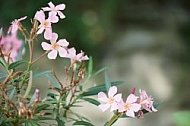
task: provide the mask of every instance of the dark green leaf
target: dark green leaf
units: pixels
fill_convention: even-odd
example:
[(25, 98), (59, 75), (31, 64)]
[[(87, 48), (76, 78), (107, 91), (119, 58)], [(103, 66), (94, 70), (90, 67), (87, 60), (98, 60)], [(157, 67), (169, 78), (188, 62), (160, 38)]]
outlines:
[(111, 88), (111, 85), (109, 77), (106, 71), (105, 72), (105, 83), (107, 91), (108, 93), (110, 86)]
[(9, 96), (10, 99), (13, 97), (16, 91), (16, 87), (14, 87)]
[(56, 100), (56, 96), (60, 96), (57, 94), (56, 94), (49, 92), (51, 93), (49, 93), (46, 95), (52, 98), (52, 99)]
[(8, 70), (13, 69), (25, 63), (27, 63), (27, 61), (17, 61), (12, 63), (8, 66)]
[(34, 120), (28, 120), (28, 121), (31, 125), (32, 126), (39, 126), (39, 124)]
[(90, 98), (81, 98), (84, 100), (97, 106), (100, 104), (97, 100)]
[(39, 106), (35, 109), (34, 113), (36, 114), (43, 110), (44, 110), (48, 107), (50, 106), (47, 104), (43, 104)]
[(58, 124), (58, 126), (65, 126), (65, 122), (64, 122), (60, 119), (57, 117), (56, 120)]
[(73, 123), (73, 125), (77, 125), (90, 126), (94, 126), (94, 125), (88, 122), (84, 121), (75, 121), (77, 122)]

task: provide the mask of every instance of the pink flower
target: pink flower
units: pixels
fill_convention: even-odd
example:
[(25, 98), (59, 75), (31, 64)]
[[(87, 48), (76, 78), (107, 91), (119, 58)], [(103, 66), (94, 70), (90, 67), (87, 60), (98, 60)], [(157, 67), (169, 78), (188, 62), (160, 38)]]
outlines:
[(27, 16), (23, 17), (19, 19), (15, 19), (15, 20), (11, 22), (11, 26), (9, 28), (7, 33), (9, 34), (11, 32), (12, 33), (16, 33), (19, 28), (20, 22), (21, 21), (27, 18)]
[(140, 110), (141, 106), (140, 104), (136, 103), (138, 96), (137, 98), (134, 94), (130, 94), (127, 98), (127, 100), (125, 102), (121, 101), (118, 105), (119, 112), (124, 112), (127, 116), (134, 117), (135, 117), (135, 112), (138, 112)]
[(59, 19), (58, 20), (57, 13), (61, 19), (65, 18), (65, 15), (59, 10), (64, 10), (65, 8), (65, 4), (60, 4), (56, 6), (51, 2), (48, 3), (49, 7), (44, 7), (42, 8), (44, 12), (45, 11), (51, 11), (49, 13), (49, 17), (53, 23), (57, 23)]
[(51, 50), (48, 54), (48, 58), (51, 59), (56, 59), (57, 55), (58, 52), (60, 56), (61, 57), (65, 57), (67, 53), (66, 49), (65, 48), (70, 44), (65, 40), (67, 39), (61, 39), (58, 41), (57, 42), (58, 35), (57, 33), (53, 33), (52, 36), (52, 38), (50, 40), (51, 44), (45, 43), (47, 42), (42, 42), (42, 44), (41, 44), (43, 49), (46, 50)]
[(68, 48), (68, 53), (66, 57), (71, 59), (73, 61), (71, 62), (76, 61), (80, 62), (84, 60), (89, 60), (88, 56), (86, 54), (84, 57), (84, 54), (81, 50), (81, 53), (77, 54), (76, 55), (76, 51), (75, 48), (70, 48), (69, 50)]
[(101, 100), (99, 101), (106, 103), (104, 104), (99, 105), (99, 107), (103, 112), (106, 111), (111, 105), (111, 110), (109, 111), (113, 111), (117, 109), (118, 109), (118, 104), (116, 104), (122, 100), (121, 96), (122, 98), (122, 94), (116, 94), (117, 92), (117, 88), (116, 86), (112, 86), (112, 88), (111, 86), (108, 92), (108, 98), (107, 95), (103, 92), (99, 92), (98, 95), (98, 100)]
[(9, 61), (7, 60), (11, 60), (8, 62), (12, 62), (11, 63), (16, 61), (16, 58), (18, 54), (20, 48), (22, 44), (22, 41), (17, 38), (17, 34), (15, 33), (7, 36), (3, 36), (1, 41), (0, 46), (7, 62)]
[(37, 34), (41, 34), (45, 29), (44, 35), (44, 38), (48, 40), (50, 40), (52, 36), (52, 32), (51, 21), (48, 17), (48, 19), (45, 19), (45, 15), (43, 11), (41, 10), (39, 11), (37, 11), (34, 18), (38, 20), (41, 24), (39, 26), (39, 31), (38, 29)]
[(153, 103), (153, 98), (152, 100), (151, 96), (148, 96), (145, 90), (139, 90), (140, 94), (140, 100), (139, 104), (141, 104), (144, 109), (150, 112), (153, 112), (151, 111), (155, 112), (158, 111), (154, 108)]

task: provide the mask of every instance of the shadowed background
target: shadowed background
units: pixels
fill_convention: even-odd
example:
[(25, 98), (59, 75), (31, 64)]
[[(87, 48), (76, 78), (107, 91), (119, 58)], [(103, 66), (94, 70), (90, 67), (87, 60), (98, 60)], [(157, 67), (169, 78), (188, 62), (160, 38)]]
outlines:
[[(116, 126), (127, 125), (131, 125), (136, 126), (140, 125), (147, 126), (171, 126), (175, 125), (172, 116), (173, 113), (180, 110), (186, 110), (190, 109), (189, 93), (190, 85), (190, 17), (189, 13), (190, 9), (190, 2), (185, 0), (53, 0), (54, 5), (62, 3), (66, 4), (66, 8), (63, 12), (66, 16), (65, 20), (60, 20), (59, 23), (52, 25), (54, 31), (55, 31), (59, 34), (59, 38), (66, 38), (70, 43), (69, 47), (75, 46), (78, 51), (82, 50), (88, 55), (93, 57), (95, 70), (108, 65), (114, 65), (107, 71), (112, 81), (121, 80), (126, 81), (124, 85), (119, 87), (119, 92), (123, 92), (124, 96), (129, 94), (131, 89), (135, 86), (138, 89), (144, 89), (155, 98), (155, 101), (163, 101), (162, 105), (158, 108), (159, 112), (152, 114), (147, 114), (144, 119), (137, 120), (135, 119), (121, 119), (115, 124)], [(0, 27), (3, 27), (5, 33), (11, 21), (27, 15), (29, 17), (21, 23), (27, 28), (31, 27), (30, 21), (34, 16), (37, 10), (41, 7), (46, 7), (49, 1), (45, 0), (41, 1), (37, 0), (28, 1), (24, 0), (5, 0), (7, 1), (0, 0)], [(108, 119), (109, 119), (109, 112), (103, 113), (94, 106), (90, 106), (87, 103), (88, 107), (83, 110), (84, 115), (88, 115), (95, 124), (100, 125)], [(53, 67), (56, 71), (61, 73), (60, 68), (64, 71), (64, 64), (58, 59), (54, 61), (50, 61), (45, 58), (39, 64), (41, 65), (39, 69), (51, 69)], [(39, 42), (44, 41), (41, 34), (36, 45), (37, 55), (44, 53)], [(103, 74), (101, 74), (91, 83), (103, 83), (104, 79)], [(44, 83), (36, 81), (36, 85), (40, 88), (47, 87)]]

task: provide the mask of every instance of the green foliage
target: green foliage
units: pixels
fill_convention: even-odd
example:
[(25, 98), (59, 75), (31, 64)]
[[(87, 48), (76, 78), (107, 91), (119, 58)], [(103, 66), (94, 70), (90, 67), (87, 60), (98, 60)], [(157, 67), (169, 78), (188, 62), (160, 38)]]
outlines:
[(172, 115), (172, 116), (176, 124), (176, 126), (189, 126), (190, 122), (190, 111), (179, 111), (181, 112), (177, 112), (173, 114)]

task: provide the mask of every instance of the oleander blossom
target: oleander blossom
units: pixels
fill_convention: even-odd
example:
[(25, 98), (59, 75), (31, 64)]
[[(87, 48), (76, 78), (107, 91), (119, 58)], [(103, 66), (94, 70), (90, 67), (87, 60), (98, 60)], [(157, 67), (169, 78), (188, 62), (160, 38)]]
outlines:
[(118, 101), (119, 103), (122, 99), (122, 94), (120, 93), (121, 94), (116, 94), (117, 92), (117, 88), (116, 86), (112, 86), (112, 88), (111, 86), (108, 92), (108, 98), (107, 95), (103, 92), (99, 92), (98, 95), (98, 100), (104, 103), (102, 105), (101, 103), (98, 107), (104, 112), (105, 111), (110, 107), (111, 107), (110, 111), (113, 111), (118, 109)]
[(152, 96), (148, 96), (145, 90), (140, 90), (142, 89), (139, 90), (140, 94), (140, 99), (139, 104), (141, 104), (144, 109), (150, 112), (155, 112), (158, 111), (154, 108), (153, 103), (153, 98), (150, 97)]
[(44, 36), (44, 37), (46, 40), (50, 40), (52, 36), (52, 31), (51, 22), (52, 22), (50, 18), (46, 19), (45, 20), (45, 15), (43, 11), (41, 10), (39, 11), (37, 11), (34, 18), (40, 22), (39, 29), (37, 32), (37, 34), (41, 34), (45, 29)]
[(124, 102), (125, 101), (121, 101), (118, 105), (118, 110), (119, 112), (123, 112), (127, 115), (125, 116), (135, 117), (135, 112), (138, 112), (140, 110), (141, 106), (141, 105), (137, 103), (136, 104), (137, 100), (138, 97), (133, 94), (131, 94), (126, 98), (128, 99)]
[(56, 6), (51, 2), (48, 3), (49, 7), (43, 7), (42, 10), (45, 11), (49, 11), (49, 17), (53, 23), (57, 23), (59, 20), (58, 15), (57, 17), (57, 13), (61, 19), (65, 18), (65, 15), (59, 10), (64, 10), (65, 8), (65, 4), (60, 4)]
[[(2, 52), (4, 55), (4, 57), (6, 61), (11, 63), (16, 61), (17, 56), (20, 49), (22, 45), (22, 40), (18, 39), (17, 37), (17, 33), (15, 33), (10, 35), (4, 36), (2, 36), (2, 39), (0, 43), (0, 46), (2, 50)], [(22, 53), (24, 54), (24, 50)]]
[(11, 32), (13, 34), (17, 32), (19, 28), (20, 22), (21, 21), (26, 19), (28, 17), (26, 16), (24, 17), (23, 17), (19, 19), (15, 19), (15, 20), (11, 22), (11, 26), (9, 28), (7, 33), (9, 34)]
[(68, 49), (68, 52), (66, 56), (68, 58), (70, 58), (72, 63), (77, 62), (75, 61), (82, 62), (84, 60), (89, 60), (88, 56), (86, 54), (84, 57), (84, 52), (81, 51), (80, 53), (76, 54), (76, 50), (73, 46), (73, 48)]
[(51, 44), (45, 42), (41, 42), (43, 43), (41, 44), (43, 49), (45, 50), (49, 50), (50, 51), (47, 56), (48, 56), (49, 59), (56, 59), (57, 55), (58, 52), (59, 54), (59, 56), (62, 57), (66, 57), (67, 52), (66, 49), (69, 44), (66, 40), (67, 39), (61, 39), (58, 41), (57, 42), (58, 35), (57, 33), (53, 33), (52, 36), (52, 38), (50, 40)]

